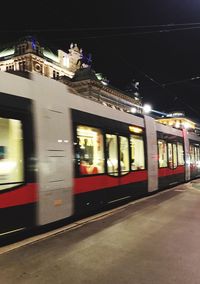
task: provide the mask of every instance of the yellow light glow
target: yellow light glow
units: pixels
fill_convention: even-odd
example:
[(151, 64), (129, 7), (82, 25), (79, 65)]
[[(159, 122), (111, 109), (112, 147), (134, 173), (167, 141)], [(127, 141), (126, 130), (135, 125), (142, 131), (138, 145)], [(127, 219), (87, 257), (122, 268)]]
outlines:
[(191, 128), (191, 125), (186, 121), (182, 123), (184, 124), (183, 125), (185, 129)]
[(131, 132), (138, 133), (142, 133), (143, 131), (144, 130), (138, 127), (133, 126), (129, 126), (129, 131)]
[(92, 129), (82, 128), (78, 128), (77, 130), (77, 134), (80, 136), (91, 137), (93, 137), (97, 136), (97, 132), (90, 130)]
[(178, 128), (180, 127), (180, 122), (178, 121), (176, 122), (175, 123), (175, 127)]

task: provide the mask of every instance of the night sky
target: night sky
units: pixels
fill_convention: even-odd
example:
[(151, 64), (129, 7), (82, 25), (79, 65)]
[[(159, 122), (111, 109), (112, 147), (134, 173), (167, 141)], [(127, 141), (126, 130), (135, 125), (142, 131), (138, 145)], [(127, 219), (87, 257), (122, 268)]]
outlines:
[(127, 87), (133, 79), (140, 82), (140, 93), (144, 101), (152, 104), (153, 109), (163, 111), (184, 110), (189, 117), (200, 119), (200, 79), (196, 79), (200, 74), (200, 0), (177, 0), (155, 1), (151, 0), (97, 1), (50, 1), (43, 0), (39, 2), (35, 1), (30, 2), (26, 1), (23, 7), (21, 1), (8, 2), (1, 5), (0, 45), (14, 41), (23, 36), (30, 35), (36, 36), (39, 41), (53, 50), (62, 49), (67, 51), (71, 42), (76, 43), (81, 47), (85, 53), (92, 53), (92, 67), (96, 72), (100, 72), (109, 79), (111, 85), (123, 90)]

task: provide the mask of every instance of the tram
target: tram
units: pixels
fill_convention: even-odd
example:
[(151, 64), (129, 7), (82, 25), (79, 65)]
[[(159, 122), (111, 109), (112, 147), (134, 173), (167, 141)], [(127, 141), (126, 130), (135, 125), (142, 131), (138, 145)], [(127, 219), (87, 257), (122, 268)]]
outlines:
[(186, 182), (200, 175), (200, 137), (193, 133), (163, 125), (157, 122), (150, 116), (139, 116), (113, 109), (83, 97), (74, 94), (72, 89), (60, 82), (35, 74), (30, 74), (28, 79), (4, 72), (0, 72), (0, 237), (4, 237), (14, 232), (42, 226), (79, 214), (102, 208), (109, 204), (115, 203), (121, 200), (129, 200), (138, 198), (177, 184)]

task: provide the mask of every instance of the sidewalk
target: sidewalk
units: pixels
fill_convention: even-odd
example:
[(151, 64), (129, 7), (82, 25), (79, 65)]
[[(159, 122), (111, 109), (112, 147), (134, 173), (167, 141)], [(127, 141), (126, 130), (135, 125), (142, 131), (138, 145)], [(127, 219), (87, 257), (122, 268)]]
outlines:
[(176, 187), (145, 199), (130, 203), (115, 210), (87, 219), (81, 224), (68, 230), (64, 230), (30, 243), (21, 246), (0, 255), (0, 282), (4, 284), (23, 283), (46, 283), (71, 283), (76, 284), (80, 283), (105, 284), (109, 283), (160, 284), (170, 284), (174, 283), (187, 284), (200, 284), (200, 248), (199, 244), (200, 236), (200, 179), (196, 181)]

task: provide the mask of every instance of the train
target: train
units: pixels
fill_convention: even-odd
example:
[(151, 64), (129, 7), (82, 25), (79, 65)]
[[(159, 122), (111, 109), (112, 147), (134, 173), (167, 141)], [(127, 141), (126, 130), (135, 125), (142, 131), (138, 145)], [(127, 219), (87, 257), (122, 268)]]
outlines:
[(200, 138), (197, 134), (189, 132), (185, 129), (178, 129), (158, 123), (155, 119), (147, 115), (136, 115), (111, 108), (75, 94), (69, 86), (55, 80), (33, 73), (26, 77), (17, 76), (6, 72), (0, 72), (0, 233), (0, 237), (4, 237), (13, 233), (43, 226), (78, 215), (105, 208), (110, 204), (116, 204), (121, 201), (127, 201), (147, 196), (171, 186), (189, 181), (200, 176)]

